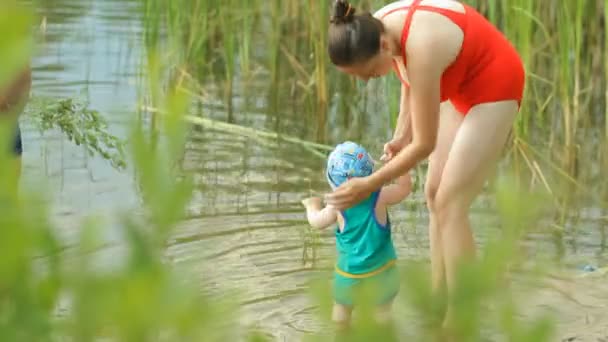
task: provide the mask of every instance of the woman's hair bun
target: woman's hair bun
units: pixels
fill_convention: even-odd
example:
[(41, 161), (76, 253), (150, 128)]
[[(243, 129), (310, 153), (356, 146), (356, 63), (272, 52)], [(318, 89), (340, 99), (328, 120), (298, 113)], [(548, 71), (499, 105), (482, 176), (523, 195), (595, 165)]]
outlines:
[(343, 24), (348, 23), (353, 21), (356, 10), (348, 1), (344, 0), (336, 0), (334, 4), (333, 10), (333, 14), (331, 18), (330, 22), (334, 24)]

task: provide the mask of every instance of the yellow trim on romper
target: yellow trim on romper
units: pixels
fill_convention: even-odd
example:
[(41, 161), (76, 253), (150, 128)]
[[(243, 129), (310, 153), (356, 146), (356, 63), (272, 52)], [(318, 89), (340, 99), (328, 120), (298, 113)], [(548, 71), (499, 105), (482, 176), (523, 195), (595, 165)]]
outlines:
[(385, 264), (379, 268), (373, 271), (361, 274), (353, 274), (345, 272), (339, 269), (337, 265), (335, 267), (335, 271), (340, 275), (349, 278), (356, 278), (354, 279), (367, 278), (376, 275), (388, 269), (396, 264), (396, 259), (391, 259), (393, 260), (390, 260)]

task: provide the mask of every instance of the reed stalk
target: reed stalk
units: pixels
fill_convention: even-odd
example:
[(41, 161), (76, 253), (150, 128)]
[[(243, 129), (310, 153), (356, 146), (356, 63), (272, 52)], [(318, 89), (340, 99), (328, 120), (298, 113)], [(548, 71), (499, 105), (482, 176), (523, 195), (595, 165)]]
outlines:
[(604, 0), (604, 6), (603, 4), (604, 12), (604, 33), (603, 31), (604, 39), (604, 55), (602, 59), (604, 67), (605, 73), (604, 83), (605, 93), (605, 100), (604, 104), (605, 116), (604, 114), (605, 129), (604, 136), (608, 142), (608, 85), (607, 87), (608, 79), (608, 19), (608, 0)]
[[(224, 122), (218, 120), (190, 115), (184, 115), (183, 118), (186, 122), (196, 125), (202, 126), (207, 128), (249, 137), (257, 137), (274, 140), (281, 140), (300, 145), (317, 150), (326, 151), (330, 151), (334, 148), (331, 146), (301, 139), (295, 137), (283, 135), (278, 133)], [(143, 107), (142, 110), (153, 113), (157, 113), (163, 115), (167, 114), (157, 108), (149, 107)]]
[(317, 106), (316, 110), (317, 124), (317, 140), (322, 141), (326, 139), (327, 125), (328, 95), (327, 63), (328, 59), (326, 46), (329, 16), (328, 13), (329, 4), (328, 0), (322, 0), (318, 1), (309, 1), (311, 15), (310, 18), (310, 24), (313, 29), (312, 31), (314, 62), (314, 72), (315, 78)]

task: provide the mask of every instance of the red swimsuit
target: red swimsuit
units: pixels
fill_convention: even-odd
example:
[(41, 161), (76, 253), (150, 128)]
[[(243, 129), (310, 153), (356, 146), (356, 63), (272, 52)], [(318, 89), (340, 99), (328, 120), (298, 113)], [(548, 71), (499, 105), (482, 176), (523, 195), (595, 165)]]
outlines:
[[(441, 78), (441, 102), (449, 100), (460, 113), (465, 114), (474, 106), (478, 104), (506, 100), (516, 100), (520, 103), (523, 95), (525, 76), (523, 65), (517, 51), (500, 31), (474, 9), (464, 4), (465, 13), (442, 8), (420, 5), (421, 0), (414, 0), (411, 6), (400, 7), (387, 12), (384, 16), (399, 10), (408, 10), (402, 33), (401, 42), (403, 57), (403, 62), (407, 67), (405, 48), (413, 15), (416, 10), (423, 10), (442, 14), (460, 27), (464, 34), (461, 50), (458, 56), (444, 72)], [(395, 60), (394, 67), (397, 74), (404, 84), (408, 85), (400, 73)]]

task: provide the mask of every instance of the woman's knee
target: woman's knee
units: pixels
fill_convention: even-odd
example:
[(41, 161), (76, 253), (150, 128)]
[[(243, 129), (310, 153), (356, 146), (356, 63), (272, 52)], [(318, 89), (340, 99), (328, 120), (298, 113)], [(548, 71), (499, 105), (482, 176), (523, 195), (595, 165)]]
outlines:
[(468, 215), (468, 213), (471, 203), (469, 196), (467, 196), (466, 191), (460, 191), (456, 190), (450, 191), (447, 189), (438, 189), (434, 195), (432, 204), (433, 212), (439, 221), (439, 225), (443, 227), (443, 222), (455, 220), (463, 216)]

